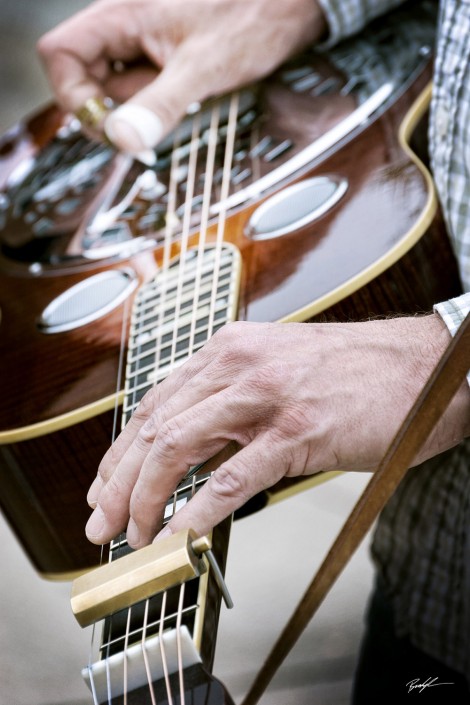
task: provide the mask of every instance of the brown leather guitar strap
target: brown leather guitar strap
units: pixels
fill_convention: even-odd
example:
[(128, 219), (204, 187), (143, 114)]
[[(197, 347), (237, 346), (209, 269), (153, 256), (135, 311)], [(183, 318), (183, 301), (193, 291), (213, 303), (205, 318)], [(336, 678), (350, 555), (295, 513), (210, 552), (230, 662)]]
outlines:
[(391, 444), (385, 456), (349, 516), (326, 557), (277, 641), (241, 705), (255, 705), (264, 692), (279, 667), (304, 630), (342, 570), (346, 565), (411, 465), (417, 453), (459, 388), (470, 367), (470, 314), (468, 314), (428, 381)]

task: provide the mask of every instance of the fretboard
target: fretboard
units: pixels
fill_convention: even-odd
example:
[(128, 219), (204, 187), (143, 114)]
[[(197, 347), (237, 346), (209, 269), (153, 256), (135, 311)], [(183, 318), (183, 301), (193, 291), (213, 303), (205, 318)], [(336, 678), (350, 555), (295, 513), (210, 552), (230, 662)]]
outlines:
[[(132, 314), (126, 371), (126, 380), (122, 422), (124, 426), (144, 394), (154, 385), (187, 360), (222, 326), (236, 318), (240, 272), (240, 256), (237, 249), (224, 243), (186, 251), (184, 257), (173, 260), (170, 265), (141, 287), (136, 297)], [(99, 701), (111, 682), (116, 683), (111, 689), (117, 696), (122, 689), (124, 664), (133, 664), (127, 687), (133, 690), (149, 687), (149, 680), (143, 654), (152, 654), (152, 681), (157, 682), (163, 672), (158, 662), (161, 650), (160, 643), (163, 637), (168, 643), (170, 652), (175, 643), (177, 631), (184, 629), (184, 668), (191, 668), (199, 657), (204, 630), (215, 628), (219, 602), (206, 574), (187, 583), (183, 592), (179, 586), (106, 618), (100, 648), (100, 659), (83, 671), (86, 680), (94, 679), (95, 688), (100, 690)], [(205, 483), (210, 474), (202, 471), (182, 482), (168, 502), (165, 513), (165, 523)], [(110, 562), (131, 551), (124, 534), (110, 543)], [(228, 525), (221, 527), (220, 545), (228, 540)], [(178, 665), (174, 656), (169, 663), (170, 674)], [(209, 660), (202, 655), (202, 662)]]
[(219, 328), (236, 318), (240, 269), (240, 256), (235, 247), (225, 243), (221, 245), (208, 246), (200, 250), (196, 248), (189, 250), (183, 259), (174, 260), (167, 269), (160, 272), (150, 281), (142, 286), (137, 295), (132, 315), (126, 373), (125, 395), (122, 423), (126, 424), (144, 394), (156, 383), (160, 382), (172, 371), (188, 360), (190, 356), (200, 349)]

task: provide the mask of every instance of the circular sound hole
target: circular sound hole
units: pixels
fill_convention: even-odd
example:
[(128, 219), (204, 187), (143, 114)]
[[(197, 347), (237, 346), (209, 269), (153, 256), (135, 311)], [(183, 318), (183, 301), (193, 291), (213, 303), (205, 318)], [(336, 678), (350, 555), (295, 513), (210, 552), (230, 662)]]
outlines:
[(122, 303), (137, 286), (137, 279), (135, 274), (131, 269), (103, 272), (90, 277), (67, 290), (51, 302), (43, 312), (38, 322), (39, 329), (44, 333), (57, 333), (71, 330), (91, 322), (105, 315)]

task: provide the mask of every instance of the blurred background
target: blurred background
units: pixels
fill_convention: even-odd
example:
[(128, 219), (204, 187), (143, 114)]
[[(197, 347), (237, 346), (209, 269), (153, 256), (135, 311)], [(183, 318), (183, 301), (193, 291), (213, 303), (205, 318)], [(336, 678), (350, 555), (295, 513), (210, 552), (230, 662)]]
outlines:
[[(215, 673), (227, 686), (233, 697), (239, 702), (301, 596), (346, 516), (368, 479), (366, 475), (348, 474), (273, 506), (234, 525), (228, 561), (227, 583), (235, 603), (233, 611), (222, 608)], [(69, 604), (70, 584), (45, 582), (34, 571), (5, 522), (0, 515), (0, 539), (2, 547), (2, 563), (0, 574), (0, 705), (91, 705), (92, 699), (81, 679), (80, 670), (88, 661), (90, 634), (82, 631), (72, 616)], [(365, 545), (353, 559), (273, 682), (262, 702), (271, 705), (347, 705), (360, 636), (364, 609), (371, 586), (372, 571)], [(49, 86), (35, 53), (35, 43), (42, 33), (87, 5), (86, 0), (0, 0), (0, 132), (4, 131), (50, 98)]]

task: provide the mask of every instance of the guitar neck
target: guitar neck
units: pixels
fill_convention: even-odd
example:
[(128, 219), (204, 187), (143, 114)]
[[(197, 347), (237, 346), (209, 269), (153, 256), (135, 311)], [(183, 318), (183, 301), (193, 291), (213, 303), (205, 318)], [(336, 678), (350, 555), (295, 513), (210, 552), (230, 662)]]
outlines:
[[(182, 585), (173, 587), (105, 618), (98, 660), (83, 672), (97, 702), (108, 701), (111, 693), (113, 704), (129, 694), (140, 704), (153, 702), (158, 691), (171, 693), (173, 673), (182, 673), (184, 686), (179, 683), (178, 687), (205, 697), (201, 702), (228, 702), (224, 689), (209, 676), (213, 661), (221, 592), (210, 570)], [(240, 259), (236, 248), (222, 244), (189, 250), (171, 262), (139, 290), (134, 303), (129, 340), (122, 422), (123, 427), (145, 393), (178, 366), (182, 364), (220, 327), (236, 317)], [(211, 475), (202, 469), (181, 482), (167, 504), (164, 521), (168, 522), (172, 515), (191, 498)], [(231, 521), (227, 520), (214, 530), (212, 540), (216, 562), (224, 571)], [(132, 552), (123, 534), (111, 543), (109, 549), (110, 563)]]

